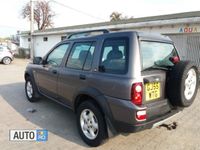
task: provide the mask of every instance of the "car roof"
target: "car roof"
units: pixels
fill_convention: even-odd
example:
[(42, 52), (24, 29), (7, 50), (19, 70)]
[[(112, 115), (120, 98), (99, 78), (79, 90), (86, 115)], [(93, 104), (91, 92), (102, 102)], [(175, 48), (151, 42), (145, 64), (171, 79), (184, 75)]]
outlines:
[(157, 33), (149, 33), (145, 32), (147, 33), (143, 32), (139, 32), (137, 33), (140, 38), (140, 40), (149, 40), (153, 41), (151, 40), (156, 41), (165, 42), (169, 43), (173, 43), (173, 42), (168, 36), (159, 34)]
[(111, 32), (98, 35), (96, 35), (84, 37), (72, 39), (66, 39), (62, 41), (64, 42), (69, 41), (86, 40), (92, 40), (100, 38), (105, 38), (110, 36), (114, 37), (112, 36), (120, 37), (125, 36), (129, 36), (134, 34), (138, 36), (140, 40), (145, 40), (158, 41), (163, 42), (172, 43), (172, 40), (167, 36), (159, 34), (145, 32), (131, 31), (119, 31), (115, 32)]

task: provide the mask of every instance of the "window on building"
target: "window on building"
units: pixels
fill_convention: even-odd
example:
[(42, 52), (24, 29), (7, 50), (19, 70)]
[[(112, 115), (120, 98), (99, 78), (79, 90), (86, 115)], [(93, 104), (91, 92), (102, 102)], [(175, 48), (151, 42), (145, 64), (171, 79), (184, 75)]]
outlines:
[(61, 41), (65, 40), (67, 37), (68, 36), (61, 36)]
[(31, 38), (28, 38), (28, 42), (32, 41), (31, 40)]
[(44, 42), (48, 41), (48, 37), (44, 37), (43, 40)]

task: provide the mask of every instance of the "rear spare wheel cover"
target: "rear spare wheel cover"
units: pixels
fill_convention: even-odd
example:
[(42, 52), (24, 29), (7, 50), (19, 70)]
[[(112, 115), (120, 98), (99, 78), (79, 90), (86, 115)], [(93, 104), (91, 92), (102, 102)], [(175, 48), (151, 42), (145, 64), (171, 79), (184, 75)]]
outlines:
[(187, 76), (187, 78), (185, 80), (185, 86), (184, 95), (186, 99), (187, 100), (191, 100), (191, 99), (193, 96), (195, 92), (196, 88), (197, 80), (197, 76), (196, 71), (192, 68), (188, 71)]

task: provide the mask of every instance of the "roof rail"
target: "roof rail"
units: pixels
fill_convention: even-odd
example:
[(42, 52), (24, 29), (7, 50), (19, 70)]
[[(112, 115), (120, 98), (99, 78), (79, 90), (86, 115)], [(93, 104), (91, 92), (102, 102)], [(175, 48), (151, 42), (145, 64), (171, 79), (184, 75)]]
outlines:
[(97, 35), (108, 33), (109, 33), (109, 30), (105, 29), (101, 29), (97, 30), (91, 30), (80, 32), (76, 32), (71, 34), (66, 38), (69, 39), (73, 39), (87, 37)]

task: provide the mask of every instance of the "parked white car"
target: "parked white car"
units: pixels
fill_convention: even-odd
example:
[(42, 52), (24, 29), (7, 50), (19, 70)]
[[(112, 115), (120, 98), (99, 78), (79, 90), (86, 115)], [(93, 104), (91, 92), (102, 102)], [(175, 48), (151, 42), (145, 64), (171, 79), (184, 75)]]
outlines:
[(11, 63), (13, 61), (14, 57), (14, 53), (12, 52), (5, 46), (0, 45), (0, 62), (2, 62), (2, 63), (7, 65)]

